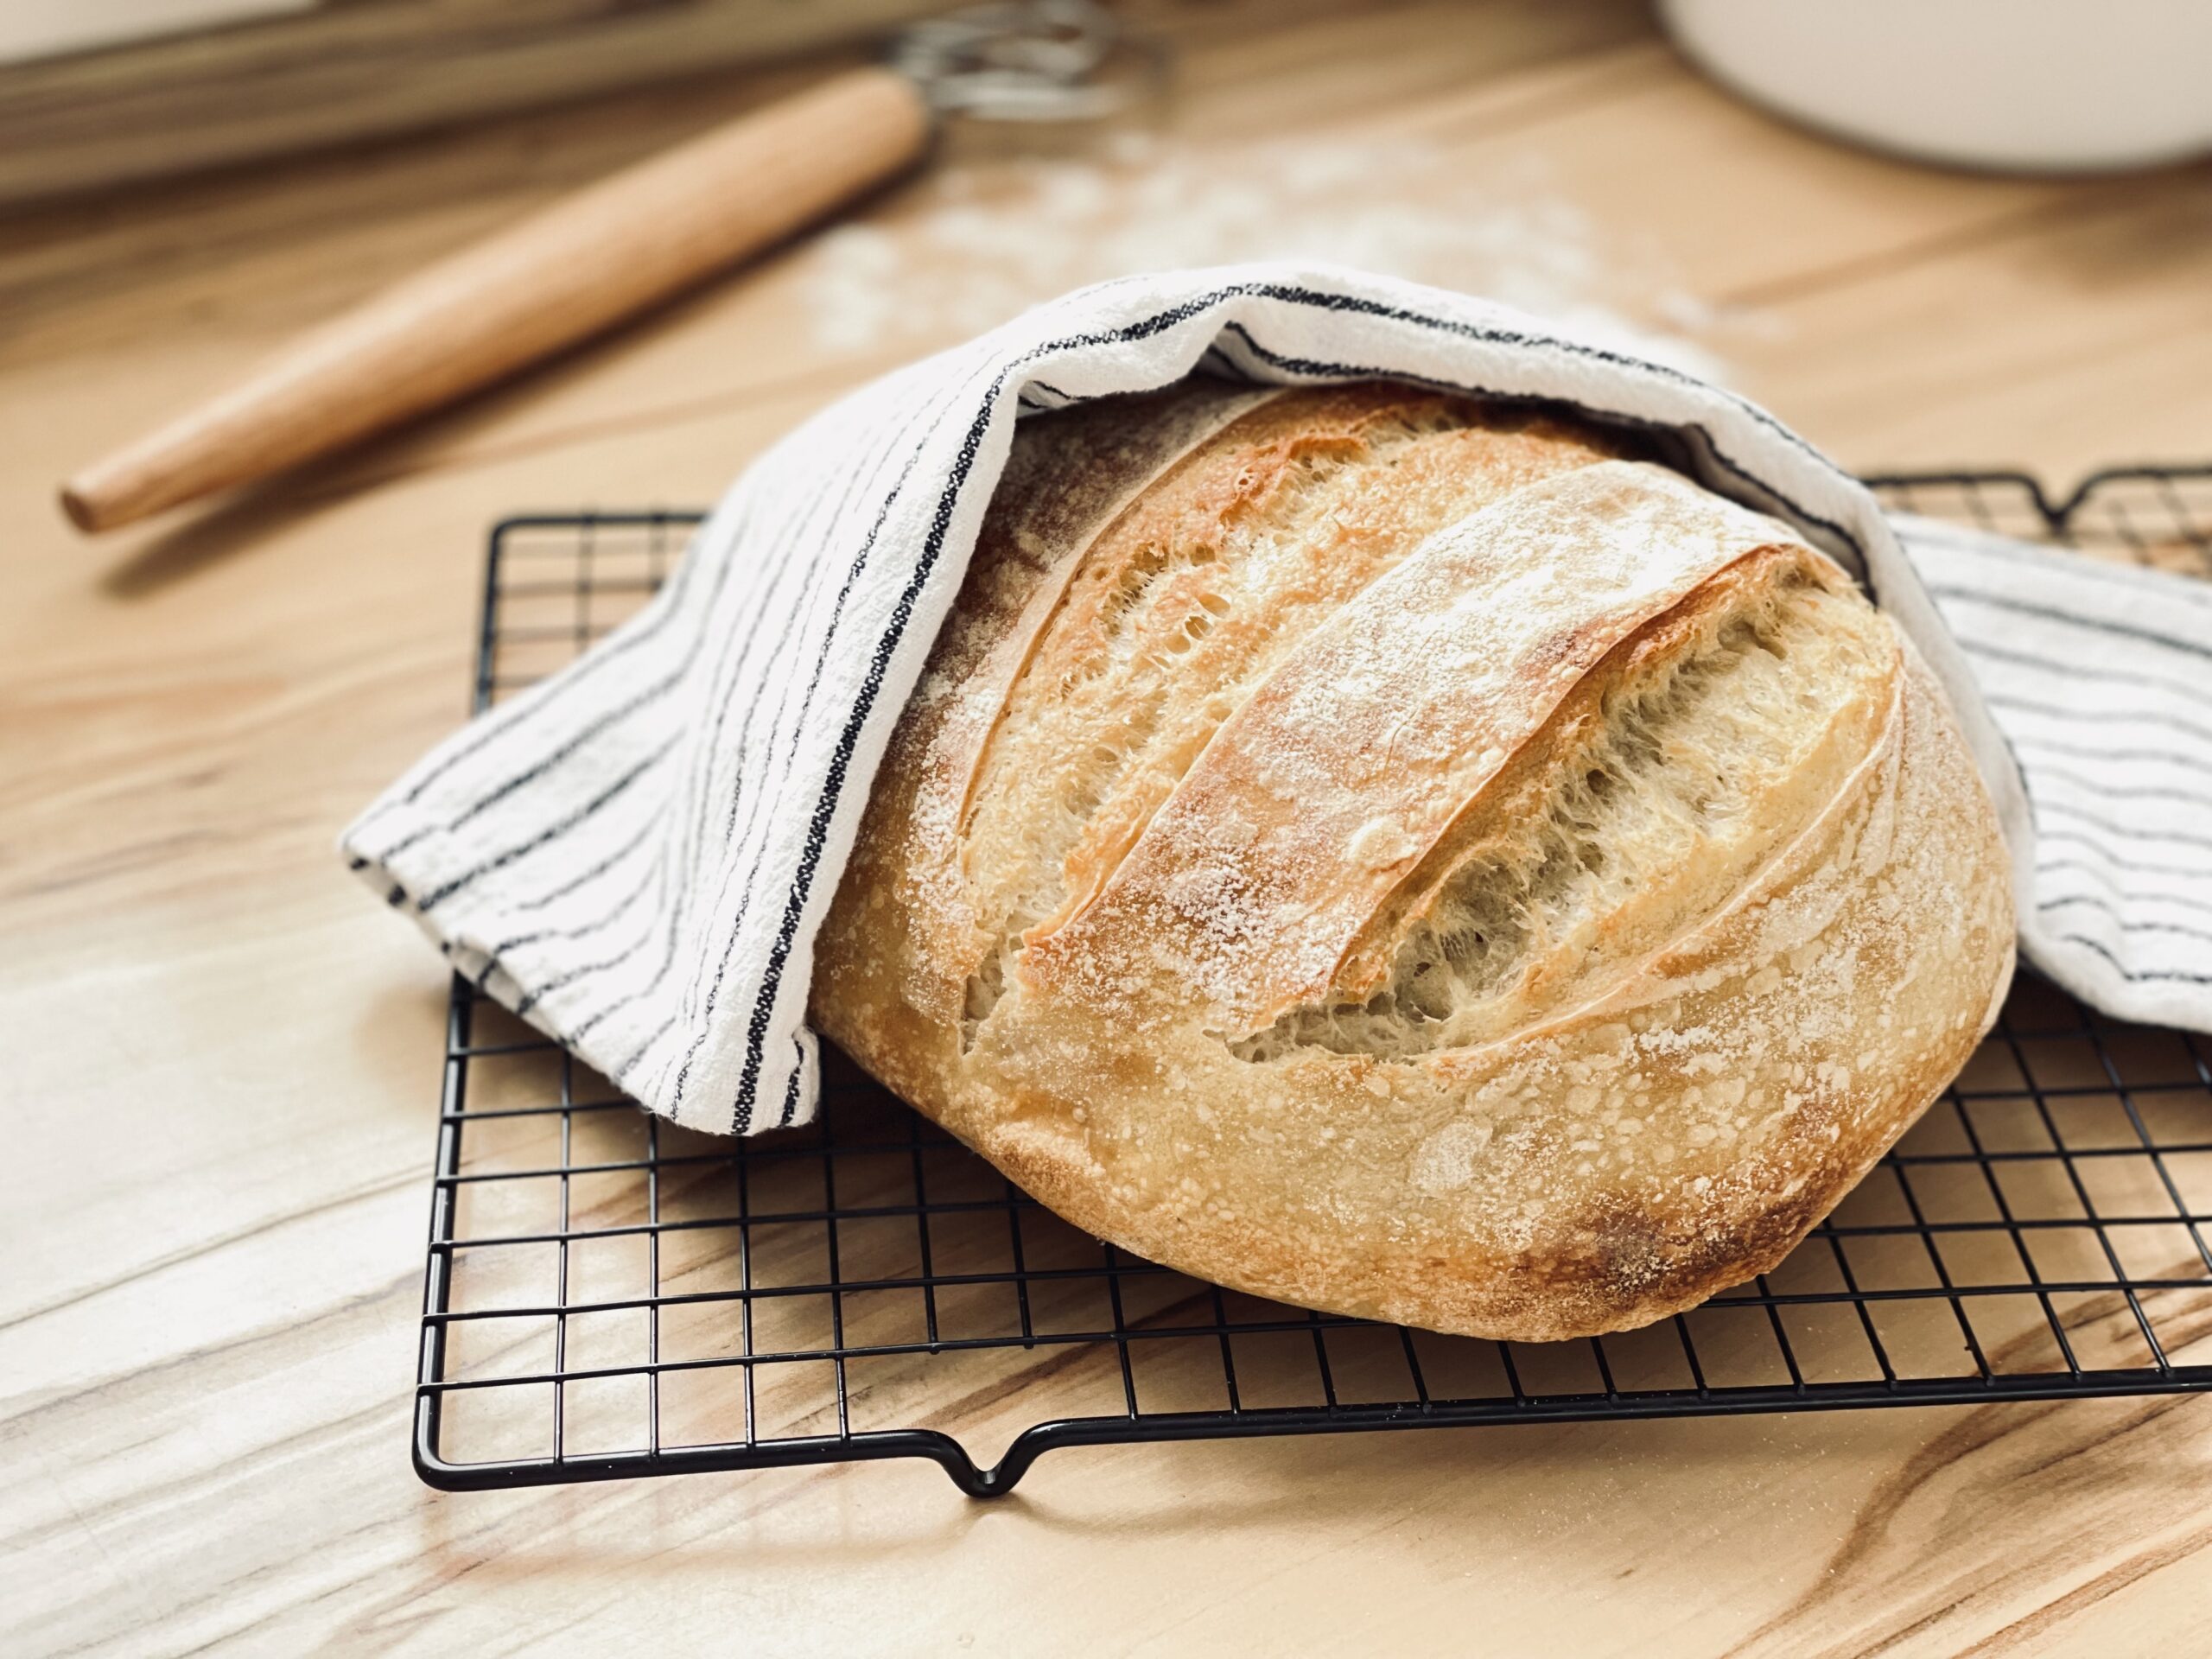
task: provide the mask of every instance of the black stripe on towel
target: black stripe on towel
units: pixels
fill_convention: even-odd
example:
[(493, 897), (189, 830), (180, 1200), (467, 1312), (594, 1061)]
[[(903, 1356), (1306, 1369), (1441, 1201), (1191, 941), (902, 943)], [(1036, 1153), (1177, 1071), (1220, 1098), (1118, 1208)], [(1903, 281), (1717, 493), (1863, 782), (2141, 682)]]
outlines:
[(2069, 804), (2043, 798), (2034, 801), (2037, 814), (2050, 813), (2090, 825), (2107, 834), (2129, 841), (2157, 840), (2199, 848), (2212, 853), (2212, 838), (2170, 830), (2122, 824)]
[(2094, 836), (2061, 830), (2038, 830), (2038, 842), (2066, 842), (2095, 853), (2113, 867), (2136, 874), (2182, 877), (2188, 879), (2203, 880), (2212, 875), (2212, 868), (2157, 863), (2127, 859), (2113, 852), (2105, 842)]
[(486, 874), (499, 869), (562, 837), (618, 798), (642, 775), (670, 754), (677, 741), (672, 737), (580, 808), (531, 837), (483, 861), (434, 891), (420, 902), (418, 908), (426, 912)]
[(2103, 799), (2163, 800), (2212, 810), (2212, 795), (2169, 787), (2123, 785), (2107, 779), (2094, 779), (2059, 766), (2039, 764), (2022, 766), (2029, 779), (2048, 778), (2088, 791)]
[(365, 821), (371, 821), (388, 805), (417, 801), (436, 779), (498, 739), (525, 726), (537, 713), (614, 660), (653, 639), (675, 615), (696, 563), (687, 557), (679, 562), (676, 576), (656, 599), (656, 607), (649, 616), (641, 617), (636, 631), (611, 639), (555, 679), (547, 682), (544, 691), (506, 703), (480, 717), (474, 738), (461, 742), (414, 781), (404, 794), (386, 798), (372, 808)]
[[(826, 512), (832, 526), (846, 498), (824, 494), (788, 527), (768, 559), (773, 569), (741, 647), (717, 664), (709, 683), (709, 702), (716, 712), (707, 741), (698, 749), (703, 766), (690, 769), (675, 812), (683, 827), (683, 848), (675, 868), (690, 870), (704, 833), (702, 783), (711, 782), (715, 757), (722, 751), (723, 726), (734, 699), (734, 686), (751, 658), (762, 621), (771, 613), (775, 594), (798, 551), (812, 548)], [(683, 924), (692, 898), (691, 882), (680, 886), (658, 919), (665, 925), (665, 950), (652, 976), (589, 1014), (570, 1034), (576, 1042), (611, 1016), (650, 994), (664, 982), (675, 962)], [(741, 728), (729, 799), (733, 823), (741, 801), (755, 802), (773, 795), (781, 778), (767, 779), (756, 790), (743, 788), (756, 702), (749, 702)], [(885, 423), (882, 447), (863, 469), (872, 481), (905, 431), (897, 423)], [(820, 566), (810, 563), (797, 600), (803, 615), (811, 609)], [(627, 961), (654, 938), (651, 930), (623, 957), (589, 965), (592, 972), (605, 972)], [(779, 650), (801, 632), (794, 628), (778, 637), (774, 647)], [(616, 1082), (638, 1057), (634, 1055), (613, 1072)]]
[[(2131, 905), (2163, 904), (2212, 915), (2212, 903), (2167, 892), (2147, 893), (2129, 892), (2107, 869), (2074, 858), (2044, 861), (2036, 866), (2037, 875), (2068, 871), (2093, 878), (2115, 897)], [(2208, 882), (2212, 882), (2212, 868), (2202, 873)], [(2053, 902), (2071, 902), (2068, 899)]]
[(2062, 942), (2080, 945), (2092, 950), (2108, 963), (2122, 979), (2133, 983), (2153, 982), (2175, 982), (2200, 984), (2212, 984), (2212, 975), (2183, 970), (2131, 970), (2105, 946), (2094, 939), (2082, 935), (2063, 934), (2056, 936)]
[(1991, 705), (2041, 716), (2087, 724), (2113, 724), (2123, 726), (2153, 724), (2207, 744), (2212, 744), (2212, 730), (2147, 709), (2094, 710), (2045, 703), (2007, 694), (1984, 691), (1984, 701)]
[(2152, 691), (2194, 702), (2202, 701), (2202, 686), (2088, 664), (2073, 658), (2046, 657), (1969, 639), (1954, 630), (1954, 636), (1967, 653), (1993, 661), (2034, 670), (2059, 680), (2097, 681)]
[(1930, 587), (1929, 591), (1940, 599), (1963, 600), (2088, 631), (2145, 642), (2212, 661), (2212, 647), (2140, 626), (2064, 611), (2035, 602), (1981, 590), (1946, 585)]
[(2103, 912), (2125, 932), (2164, 932), (2212, 942), (2212, 930), (2200, 929), (2182, 924), (2128, 918), (2101, 898), (2089, 893), (2038, 903), (2037, 911), (2046, 913), (2067, 907), (2088, 906)]

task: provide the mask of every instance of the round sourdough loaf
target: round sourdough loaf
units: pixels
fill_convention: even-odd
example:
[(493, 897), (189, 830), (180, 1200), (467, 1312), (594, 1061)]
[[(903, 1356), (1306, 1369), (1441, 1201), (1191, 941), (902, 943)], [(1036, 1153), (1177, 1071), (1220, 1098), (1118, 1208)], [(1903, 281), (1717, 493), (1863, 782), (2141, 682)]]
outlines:
[(1145, 1257), (1245, 1291), (1319, 1308), (1500, 1338), (1560, 1338), (1647, 1324), (1775, 1266), (1952, 1078), (1995, 1014), (2013, 961), (2008, 866), (1991, 807), (1938, 689), (1889, 621), (1788, 528), (1706, 492), (1595, 429), (1398, 385), (1257, 391), (1199, 384), (1024, 423), (958, 601), (888, 752), (817, 956), (812, 1018), (868, 1069), (1073, 1223)]

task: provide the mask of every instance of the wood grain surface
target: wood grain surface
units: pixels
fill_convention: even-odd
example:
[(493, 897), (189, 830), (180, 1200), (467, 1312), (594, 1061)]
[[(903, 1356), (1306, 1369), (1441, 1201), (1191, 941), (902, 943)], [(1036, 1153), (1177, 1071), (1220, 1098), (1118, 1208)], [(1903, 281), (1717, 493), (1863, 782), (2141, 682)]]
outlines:
[[(2212, 453), (2212, 170), (2063, 185), (1923, 172), (1836, 149), (1748, 112), (1686, 73), (1631, 4), (1262, 5), (1151, 12), (1185, 54), (1179, 92), (1139, 154), (1127, 132), (1055, 136), (1044, 184), (1013, 134), (960, 135), (938, 170), (872, 203), (860, 228), (799, 248), (435, 421), (207, 512), (86, 546), (53, 512), (48, 490), (70, 463), (217, 386), (295, 330), (579, 182), (796, 84), (793, 73), (696, 85), (329, 159), (24, 212), (0, 225), (0, 1646), (10, 1651), (1305, 1652), (1470, 1650), (1614, 1655), (2107, 1654), (2201, 1651), (2212, 1568), (2212, 1402), (2183, 1398), (1055, 1452), (1002, 1504), (969, 1503), (932, 1468), (881, 1465), (448, 1497), (415, 1482), (406, 1451), (445, 982), (416, 935), (365, 899), (331, 851), (340, 823), (461, 712), (486, 523), (513, 508), (700, 502), (789, 425), (847, 387), (976, 325), (960, 304), (1067, 274), (1035, 250), (971, 235), (981, 214), (1175, 216), (1158, 179), (1236, 179), (1300, 156), (1401, 145), (1437, 163), (1415, 177), (1363, 163), (1346, 188), (1448, 264), (1433, 222), (1446, 183), (1516, 191), (1598, 265), (1653, 273), (1603, 297), (1622, 321), (1681, 334), (1848, 466), (2018, 463), (2063, 486), (2101, 462)], [(1001, 1402), (945, 1402), (947, 1421), (987, 1433)], [(921, 308), (858, 326), (881, 293)]]
[(913, 80), (887, 67), (851, 68), (620, 169), (428, 266), (302, 337), (217, 396), (73, 474), (60, 494), (69, 518), (86, 531), (109, 529), (274, 474), (440, 407), (627, 319), (763, 251), (918, 162), (930, 137), (932, 117)]
[(194, 32), (164, 34), (101, 49), (0, 66), (0, 202), (19, 202), (296, 153), (303, 149), (483, 118), (719, 67), (729, 70), (873, 37), (939, 9), (926, 0), (323, 0), (285, 14)]

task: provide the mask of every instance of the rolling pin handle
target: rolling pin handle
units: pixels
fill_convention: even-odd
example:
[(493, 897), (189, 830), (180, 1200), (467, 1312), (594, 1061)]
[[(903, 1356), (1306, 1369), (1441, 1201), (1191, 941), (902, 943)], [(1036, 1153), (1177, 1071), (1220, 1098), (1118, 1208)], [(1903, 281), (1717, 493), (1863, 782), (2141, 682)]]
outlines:
[(404, 281), (310, 334), (236, 386), (76, 474), (59, 491), (61, 509), (80, 531), (104, 531), (292, 467), (438, 407), (631, 316), (772, 245), (918, 162), (931, 139), (933, 116), (913, 80), (884, 67), (850, 70), (817, 87), (728, 124), (588, 187)]

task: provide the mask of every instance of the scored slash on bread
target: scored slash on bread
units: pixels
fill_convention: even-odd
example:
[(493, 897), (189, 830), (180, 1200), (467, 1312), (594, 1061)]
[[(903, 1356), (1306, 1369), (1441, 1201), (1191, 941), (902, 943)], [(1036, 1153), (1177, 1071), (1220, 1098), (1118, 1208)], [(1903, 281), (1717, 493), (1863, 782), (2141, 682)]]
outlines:
[(1539, 1339), (1645, 1324), (1772, 1267), (1955, 1073), (1995, 1014), (2012, 961), (2008, 872), (1993, 813), (1937, 690), (1887, 620), (1788, 528), (1703, 491), (1609, 434), (1552, 416), (1387, 384), (1260, 392), (1197, 384), (1025, 423), (957, 607), (889, 750), (817, 957), (814, 1019), (865, 1065), (1068, 1218), (1143, 1255), (1258, 1294), (1455, 1332)]

